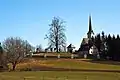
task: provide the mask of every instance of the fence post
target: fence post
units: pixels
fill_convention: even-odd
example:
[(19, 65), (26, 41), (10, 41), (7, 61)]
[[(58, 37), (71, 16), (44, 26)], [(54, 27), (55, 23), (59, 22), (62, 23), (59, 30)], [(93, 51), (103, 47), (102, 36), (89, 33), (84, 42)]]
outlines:
[(60, 54), (58, 54), (58, 60), (60, 58)]
[(31, 51), (30, 53), (30, 57), (32, 57), (33, 53)]
[(71, 59), (75, 58), (74, 57), (74, 54), (71, 54)]
[(97, 55), (97, 59), (100, 59), (100, 55), (98, 53)]
[(84, 57), (86, 60), (87, 56), (87, 55), (88, 54), (84, 53)]
[(44, 58), (48, 57), (47, 56), (45, 52), (44, 54)]

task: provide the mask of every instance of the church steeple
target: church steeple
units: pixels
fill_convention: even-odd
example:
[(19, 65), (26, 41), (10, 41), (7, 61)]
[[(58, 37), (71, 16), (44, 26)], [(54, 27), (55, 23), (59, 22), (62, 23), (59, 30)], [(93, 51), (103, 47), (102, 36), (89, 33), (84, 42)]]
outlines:
[(90, 14), (89, 16), (89, 30), (87, 34), (88, 38), (91, 39), (92, 35), (93, 34), (94, 34), (93, 30), (92, 29), (91, 16)]

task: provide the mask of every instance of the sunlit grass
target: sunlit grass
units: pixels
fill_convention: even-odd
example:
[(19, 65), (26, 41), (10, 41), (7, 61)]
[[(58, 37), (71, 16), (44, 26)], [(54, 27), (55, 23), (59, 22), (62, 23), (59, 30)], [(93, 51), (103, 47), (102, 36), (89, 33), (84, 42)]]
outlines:
[(105, 73), (101, 72), (63, 72), (49, 71), (44, 71), (34, 72), (30, 71), (32, 72), (8, 72), (0, 73), (0, 80), (118, 80), (120, 79), (119, 75), (120, 77), (120, 73), (107, 73), (103, 72)]
[(120, 65), (114, 65), (113, 63), (117, 64), (118, 63), (120, 62), (113, 62), (111, 61), (112, 64), (103, 64), (108, 62), (109, 63), (111, 62), (109, 61), (99, 61), (95, 63), (89, 62), (90, 61), (85, 61), (78, 59), (46, 59), (48, 60), (44, 59), (43, 60), (37, 59), (38, 60), (34, 59), (32, 59), (27, 62), (23, 63), (17, 65), (17, 69), (24, 68), (25, 67), (29, 67), (27, 66), (31, 67), (38, 66), (36, 67), (44, 66), (58, 68), (63, 68), (78, 69), (84, 69), (99, 70), (120, 70)]
[[(0, 80), (119, 80), (120, 78), (120, 73), (110, 72), (111, 73), (105, 72), (93, 72), (85, 71), (87, 72), (77, 71), (78, 72), (72, 71), (74, 72), (70, 71), (33, 71), (25, 72), (21, 71), (23, 72), (4, 72), (0, 73)], [(120, 62), (108, 61), (95, 61), (95, 63), (93, 63), (88, 59), (89, 60), (79, 59), (30, 59), (17, 65), (17, 70), (24, 68), (29, 68), (45, 66), (57, 68), (65, 68), (78, 69), (95, 70), (120, 70), (120, 65), (119, 67)]]

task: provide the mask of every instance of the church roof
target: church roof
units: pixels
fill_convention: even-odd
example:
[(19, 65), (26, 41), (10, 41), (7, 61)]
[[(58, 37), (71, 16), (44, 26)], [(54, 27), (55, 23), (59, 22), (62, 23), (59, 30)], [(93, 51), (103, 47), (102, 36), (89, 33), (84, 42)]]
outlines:
[(97, 48), (94, 44), (90, 47), (93, 48)]
[(91, 17), (89, 14), (89, 29), (88, 33), (93, 33), (94, 34), (93, 30), (92, 29)]
[(89, 40), (89, 38), (83, 38), (81, 45), (83, 45), (88, 44)]

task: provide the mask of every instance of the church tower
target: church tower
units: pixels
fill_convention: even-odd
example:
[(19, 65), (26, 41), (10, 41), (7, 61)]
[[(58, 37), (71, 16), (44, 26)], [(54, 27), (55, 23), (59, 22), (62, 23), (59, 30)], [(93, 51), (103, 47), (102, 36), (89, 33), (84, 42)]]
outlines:
[(93, 33), (94, 34), (93, 30), (92, 29), (91, 16), (89, 14), (89, 30), (87, 34), (87, 37), (90, 41)]

